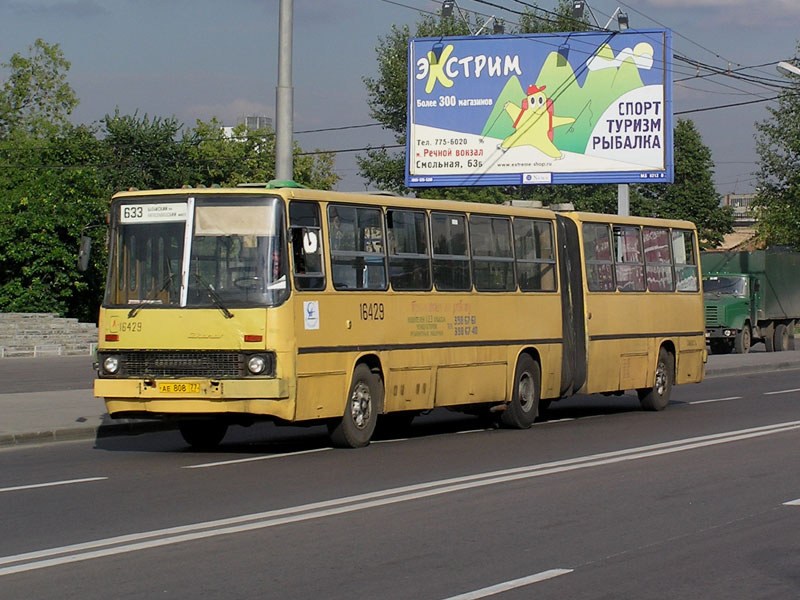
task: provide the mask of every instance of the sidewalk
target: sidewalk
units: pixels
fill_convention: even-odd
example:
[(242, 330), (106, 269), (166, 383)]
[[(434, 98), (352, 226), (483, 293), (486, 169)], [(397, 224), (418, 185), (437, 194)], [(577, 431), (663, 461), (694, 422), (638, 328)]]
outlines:
[[(92, 389), (0, 394), (0, 448), (29, 444), (106, 437), (116, 435), (131, 435), (160, 430), (176, 428), (173, 424), (156, 421), (130, 420), (111, 420), (106, 413), (103, 399), (93, 397)], [(755, 352), (745, 355), (710, 355), (706, 368), (706, 377), (711, 378), (734, 374), (755, 373), (787, 369), (800, 368), (800, 350), (780, 353)]]

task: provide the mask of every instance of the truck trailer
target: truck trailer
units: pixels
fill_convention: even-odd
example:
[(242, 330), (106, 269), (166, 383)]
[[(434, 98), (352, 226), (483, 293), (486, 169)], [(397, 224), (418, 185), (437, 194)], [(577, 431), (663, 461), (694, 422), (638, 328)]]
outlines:
[(705, 314), (706, 340), (712, 354), (747, 353), (753, 344), (763, 341), (767, 351), (782, 351), (793, 349), (795, 325), (800, 322), (800, 252), (772, 249), (774, 250), (701, 252)]

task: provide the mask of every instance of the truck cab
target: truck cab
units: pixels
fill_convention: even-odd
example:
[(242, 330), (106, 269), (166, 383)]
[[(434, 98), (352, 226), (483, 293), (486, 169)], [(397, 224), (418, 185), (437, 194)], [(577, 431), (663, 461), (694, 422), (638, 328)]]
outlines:
[(721, 354), (733, 352), (748, 353), (754, 337), (759, 338), (760, 334), (753, 330), (753, 324), (759, 322), (760, 292), (760, 283), (757, 277), (741, 273), (708, 273), (703, 278), (703, 284), (706, 330), (706, 339), (713, 354)]

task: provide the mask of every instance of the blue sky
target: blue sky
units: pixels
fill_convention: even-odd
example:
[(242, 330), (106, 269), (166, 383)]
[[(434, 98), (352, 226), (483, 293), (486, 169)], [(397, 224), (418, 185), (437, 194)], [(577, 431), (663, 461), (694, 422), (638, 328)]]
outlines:
[[(68, 79), (82, 101), (72, 117), (75, 122), (90, 123), (119, 108), (122, 113), (177, 118), (188, 126), (214, 116), (229, 125), (245, 114), (263, 114), (274, 117), (278, 40), (278, 0), (0, 0), (0, 62), (6, 62), (16, 51), (24, 54), (37, 37), (59, 45), (72, 65)], [(437, 12), (442, 2), (430, 0), (294, 0), (293, 84), (295, 101), (294, 126), (296, 132), (325, 128), (370, 125), (367, 96), (362, 77), (377, 75), (376, 46), (393, 24), (414, 26), (422, 11)], [(626, 0), (588, 0), (601, 27), (618, 6), (628, 14), (631, 28), (671, 28), (675, 53), (720, 68), (736, 69), (794, 58), (800, 33), (800, 0)], [(715, 177), (719, 193), (752, 191), (755, 167), (754, 121), (767, 119), (766, 102), (681, 115), (694, 120), (717, 165)], [(775, 96), (774, 91), (725, 76), (708, 77), (683, 63), (675, 63), (674, 112), (752, 101)], [(304, 149), (343, 150), (394, 143), (391, 135), (374, 126), (315, 133), (297, 133), (296, 139)], [(475, 0), (457, 0), (461, 8), (514, 22), (519, 16), (496, 6), (522, 11), (526, 3), (515, 0), (494, 0), (489, 4)], [(366, 189), (356, 172), (355, 152), (340, 152), (335, 166), (342, 178), (339, 189)], [(751, 76), (780, 79), (772, 64), (743, 71)], [(540, 0), (541, 8), (552, 9), (556, 0)]]

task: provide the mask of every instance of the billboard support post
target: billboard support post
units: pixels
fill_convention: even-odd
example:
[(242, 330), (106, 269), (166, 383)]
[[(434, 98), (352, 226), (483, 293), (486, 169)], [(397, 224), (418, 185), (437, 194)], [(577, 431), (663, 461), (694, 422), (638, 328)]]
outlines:
[(617, 214), (621, 216), (629, 216), (629, 184), (618, 184), (618, 210)]

